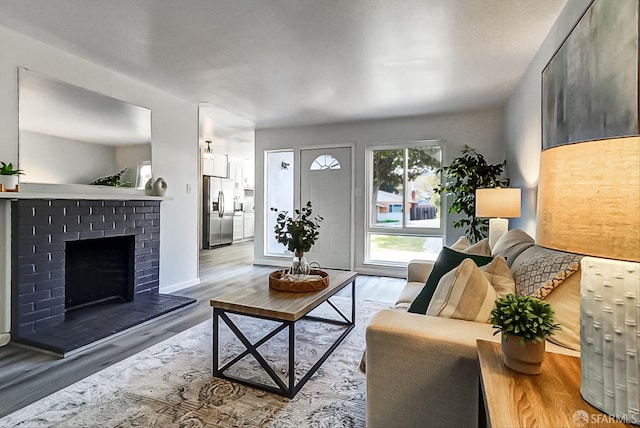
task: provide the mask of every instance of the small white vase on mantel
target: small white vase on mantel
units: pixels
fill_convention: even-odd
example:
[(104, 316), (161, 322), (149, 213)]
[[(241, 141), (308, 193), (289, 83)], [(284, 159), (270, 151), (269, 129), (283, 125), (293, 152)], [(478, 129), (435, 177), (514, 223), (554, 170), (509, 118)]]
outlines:
[(17, 174), (14, 174), (10, 175), (0, 175), (0, 184), (4, 185), (4, 190), (7, 191), (11, 190), (15, 190), (17, 185), (18, 185), (18, 176)]

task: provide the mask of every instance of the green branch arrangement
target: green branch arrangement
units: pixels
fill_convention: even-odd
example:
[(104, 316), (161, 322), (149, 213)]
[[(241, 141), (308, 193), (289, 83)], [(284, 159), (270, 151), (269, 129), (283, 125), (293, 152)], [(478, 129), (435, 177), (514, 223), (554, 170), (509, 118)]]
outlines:
[[(324, 219), (318, 215), (313, 215), (312, 204), (309, 200), (304, 208), (294, 210), (295, 218), (289, 217), (287, 211), (283, 211), (279, 212), (274, 229), (277, 241), (286, 246), (288, 250), (299, 256), (306, 252), (308, 252), (318, 239), (320, 224)], [(279, 211), (275, 208), (270, 208), (271, 211)]]

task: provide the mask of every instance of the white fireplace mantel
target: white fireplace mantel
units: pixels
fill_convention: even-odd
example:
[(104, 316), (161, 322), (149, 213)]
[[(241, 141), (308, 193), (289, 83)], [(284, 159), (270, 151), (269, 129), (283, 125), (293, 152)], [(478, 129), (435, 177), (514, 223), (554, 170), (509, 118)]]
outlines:
[(0, 192), (0, 199), (70, 199), (93, 200), (171, 200), (171, 197), (146, 195), (143, 190), (105, 186), (44, 184), (26, 183), (20, 185), (20, 192)]

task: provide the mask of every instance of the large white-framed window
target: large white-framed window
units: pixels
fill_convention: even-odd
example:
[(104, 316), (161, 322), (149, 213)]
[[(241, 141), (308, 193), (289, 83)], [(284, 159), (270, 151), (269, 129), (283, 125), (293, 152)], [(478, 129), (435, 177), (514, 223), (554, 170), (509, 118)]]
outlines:
[(276, 151), (265, 151), (265, 177), (264, 184), (265, 204), (264, 209), (265, 227), (264, 231), (265, 255), (270, 256), (278, 256), (289, 255), (290, 253), (284, 245), (277, 242), (274, 231), (278, 214), (281, 211), (286, 211), (292, 214), (294, 207), (294, 150), (278, 150)]
[(444, 141), (435, 141), (417, 141), (400, 144), (373, 146), (367, 147), (367, 201), (366, 205), (367, 217), (365, 239), (365, 264), (378, 265), (404, 265), (411, 259), (435, 260), (444, 244), (445, 219), (440, 204), (440, 196), (432, 190), (440, 183), (440, 175), (435, 172), (442, 165)]

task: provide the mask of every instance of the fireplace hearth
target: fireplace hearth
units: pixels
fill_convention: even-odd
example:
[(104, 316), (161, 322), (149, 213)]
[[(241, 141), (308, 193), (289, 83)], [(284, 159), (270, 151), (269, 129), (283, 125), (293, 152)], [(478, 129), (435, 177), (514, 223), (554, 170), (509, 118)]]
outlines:
[(38, 348), (63, 356), (133, 326), (195, 303), (195, 299), (159, 294), (160, 201), (106, 200), (39, 200), (19, 199), (12, 202), (12, 341)]

